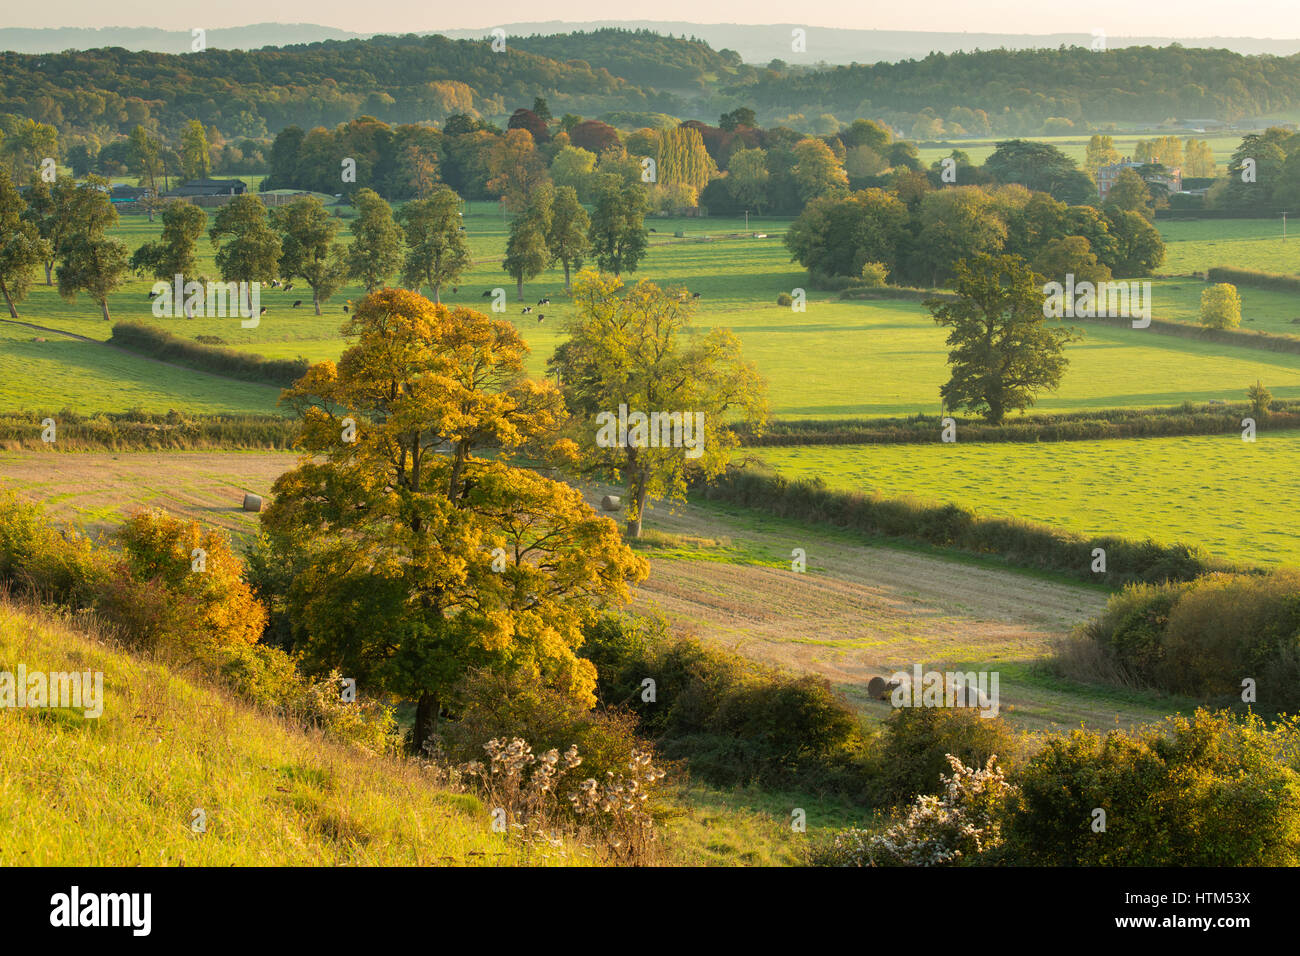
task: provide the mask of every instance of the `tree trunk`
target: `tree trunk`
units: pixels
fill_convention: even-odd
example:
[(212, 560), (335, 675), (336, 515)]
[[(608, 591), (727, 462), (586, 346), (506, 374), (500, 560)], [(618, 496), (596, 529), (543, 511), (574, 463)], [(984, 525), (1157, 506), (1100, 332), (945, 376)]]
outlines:
[(564, 262), (565, 288), (566, 293), (571, 291), (570, 282), (570, 264), (567, 258)]
[(440, 284), (433, 284), (432, 289), (433, 290), (434, 302), (436, 304), (441, 304), (440, 297)]
[(0, 284), (0, 291), (2, 291), (11, 316), (12, 318), (17, 319), (19, 317), (12, 299), (8, 290), (1, 282)]
[(322, 314), (319, 296), (318, 292), (313, 288), (313, 303), (316, 315), (319, 316)]
[(111, 321), (106, 297), (100, 302), (103, 319), (106, 321)]
[(522, 276), (517, 279), (517, 293), (518, 299), (521, 303), (523, 300), (523, 280)]
[(644, 478), (635, 479), (634, 498), (636, 511), (634, 517), (629, 518), (627, 529), (628, 538), (637, 539), (641, 537), (643, 520), (648, 483)]
[(53, 284), (52, 277), (53, 259), (45, 263), (44, 264), (46, 280), (45, 285), (50, 286)]
[(440, 708), (436, 697), (428, 691), (424, 691), (419, 698), (412, 735), (413, 750), (417, 753), (421, 752), (426, 741), (430, 739), (436, 728)]

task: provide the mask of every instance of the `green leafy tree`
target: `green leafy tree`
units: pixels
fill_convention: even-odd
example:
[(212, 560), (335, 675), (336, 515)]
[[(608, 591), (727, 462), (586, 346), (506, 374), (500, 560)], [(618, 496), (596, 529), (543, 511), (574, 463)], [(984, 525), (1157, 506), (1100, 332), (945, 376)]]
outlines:
[(12, 180), (8, 169), (0, 165), (0, 290), (12, 318), (18, 318), (16, 304), (24, 298), (30, 289), (36, 269), (45, 262), (50, 254), (47, 241), (42, 238), (36, 225), (24, 218), (26, 204)]
[[(765, 386), (751, 363), (743, 361), (739, 341), (729, 330), (716, 328), (704, 335), (691, 327), (692, 306), (684, 294), (673, 294), (644, 281), (628, 290), (618, 278), (584, 271), (573, 285), (577, 316), (569, 326), (569, 337), (552, 358), (551, 367), (558, 373), (569, 410), (575, 417), (579, 444), (589, 465), (624, 479), (627, 489), (628, 536), (639, 537), (648, 496), (684, 499), (688, 476), (714, 477), (724, 469), (739, 441), (726, 424), (733, 416), (745, 419), (757, 430), (767, 421)], [(610, 439), (610, 416), (618, 416), (621, 404), (630, 412), (676, 414), (681, 428), (665, 437), (663, 431), (640, 440), (629, 431), (625, 445)], [(693, 446), (686, 446), (687, 429), (693, 429)]]
[(1031, 407), (1038, 392), (1057, 389), (1068, 365), (1063, 346), (1077, 338), (1072, 329), (1049, 327), (1043, 313), (1043, 294), (1039, 278), (1018, 256), (982, 255), (956, 263), (955, 280), (956, 301), (932, 299), (925, 303), (939, 325), (951, 329), (947, 339), (951, 379), (939, 389), (946, 409), (966, 408), (983, 415), (990, 423), (999, 424), (1007, 412)]
[(1095, 177), (1100, 167), (1120, 162), (1120, 154), (1114, 145), (1113, 136), (1099, 134), (1093, 134), (1090, 138), (1085, 155), (1085, 168)]
[(448, 186), (439, 186), (429, 199), (407, 202), (400, 211), (397, 218), (405, 232), (407, 253), (403, 266), (403, 283), (415, 291), (427, 284), (432, 290), (435, 304), (440, 302), (440, 290), (443, 285), (455, 282), (473, 264), (461, 224), (460, 199)]
[(342, 245), (334, 241), (340, 227), (338, 220), (332, 217), (319, 198), (306, 195), (272, 211), (272, 226), (281, 233), (280, 275), (289, 279), (300, 278), (312, 288), (315, 314), (321, 315), (321, 301), (328, 301), (345, 282), (347, 274), (346, 251)]
[(138, 274), (147, 275), (162, 280), (172, 280), (177, 274), (189, 279), (196, 274), (198, 242), (207, 225), (207, 215), (203, 209), (183, 200), (170, 200), (163, 206), (162, 217), (163, 228), (159, 239), (144, 243), (130, 257), (130, 268)]
[(785, 242), (793, 257), (814, 274), (829, 276), (860, 276), (863, 265), (868, 262), (881, 262), (892, 268), (896, 262), (899, 249), (907, 242), (910, 217), (906, 207), (900, 200), (880, 189), (867, 189), (844, 196), (830, 196), (810, 202), (786, 233)]
[(584, 707), (595, 706), (595, 668), (575, 653), (587, 627), (604, 608), (628, 600), (628, 584), (645, 576), (646, 565), (621, 542), (615, 523), (594, 513), (577, 489), (515, 464), (520, 452), (536, 456), (552, 449), (564, 408), (554, 386), (523, 377), (526, 346), (511, 324), (461, 307), (450, 311), (406, 290), (385, 289), (365, 297), (342, 330), (352, 343), (339, 360), (314, 366), (284, 397), (303, 422), (300, 444), (309, 457), (275, 482), (273, 502), (261, 518), (275, 564), (293, 570), (284, 600), (293, 628), (294, 647), (314, 670), (340, 669), (372, 688), (417, 700), (413, 743), (418, 750), (433, 734), (442, 709), (455, 708), (457, 687), (473, 668), (545, 685)]
[(130, 167), (138, 179), (139, 186), (147, 189), (148, 193), (141, 201), (147, 210), (150, 222), (154, 222), (154, 215), (159, 203), (160, 191), (159, 182), (164, 172), (160, 143), (149, 136), (143, 126), (137, 125), (129, 136), (129, 151)]
[[(223, 279), (230, 281), (267, 283), (279, 277), (280, 259), (282, 250), (280, 237), (270, 224), (267, 208), (255, 195), (245, 194), (236, 197), (217, 211), (208, 234), (215, 250), (215, 263)], [(246, 304), (251, 310), (251, 298)]]
[(621, 182), (616, 176), (603, 176), (598, 184), (594, 211), (590, 218), (589, 244), (596, 262), (601, 270), (619, 275), (623, 272), (634, 272), (648, 250), (648, 235), (644, 222), (648, 206), (645, 190), (641, 183)]
[(368, 293), (386, 284), (389, 277), (402, 267), (403, 232), (394, 219), (391, 206), (371, 188), (361, 188), (353, 198), (353, 205), (358, 209), (358, 215), (349, 228), (354, 237), (347, 254), (348, 273), (351, 277), (360, 280)]
[(928, 273), (932, 285), (937, 286), (950, 275), (957, 261), (1001, 252), (1006, 238), (1006, 226), (996, 214), (994, 203), (987, 193), (978, 187), (962, 187), (958, 186), (931, 192), (922, 199), (919, 212), (919, 247), (922, 252), (921, 263)]
[(527, 207), (511, 222), (502, 268), (516, 281), (518, 298), (523, 301), (523, 284), (525, 280), (536, 277), (548, 266), (550, 259), (547, 236), (551, 223), (555, 190), (547, 184), (540, 188), (534, 189), (529, 198)]
[(76, 189), (73, 201), (72, 230), (61, 238), (57, 253), (60, 261), (56, 273), (59, 294), (69, 301), (74, 301), (80, 292), (85, 292), (100, 306), (103, 320), (110, 320), (108, 297), (121, 283), (129, 268), (127, 246), (122, 241), (106, 236), (106, 230), (117, 223), (118, 217), (107, 192), (107, 181), (93, 176)]
[(1269, 389), (1262, 385), (1261, 380), (1256, 382), (1247, 389), (1247, 395), (1250, 405), (1252, 414), (1259, 423), (1267, 419), (1273, 396)]
[(1121, 277), (1149, 275), (1164, 261), (1166, 249), (1163, 239), (1154, 225), (1138, 212), (1109, 208), (1106, 214), (1110, 232), (1115, 242), (1115, 257), (1111, 267), (1114, 274)]
[(1154, 218), (1154, 205), (1151, 192), (1147, 184), (1135, 169), (1125, 168), (1119, 174), (1107, 193), (1106, 204), (1107, 210), (1111, 209), (1137, 213), (1150, 222)]
[(555, 191), (546, 243), (551, 262), (559, 261), (564, 267), (566, 293), (571, 287), (570, 278), (571, 270), (580, 269), (590, 246), (589, 233), (591, 224), (589, 216), (579, 201), (578, 192), (571, 186), (560, 186)]
[(734, 199), (745, 208), (761, 213), (767, 204), (767, 189), (770, 178), (770, 173), (767, 167), (767, 152), (761, 149), (746, 149), (736, 150), (730, 157), (727, 168), (726, 187)]

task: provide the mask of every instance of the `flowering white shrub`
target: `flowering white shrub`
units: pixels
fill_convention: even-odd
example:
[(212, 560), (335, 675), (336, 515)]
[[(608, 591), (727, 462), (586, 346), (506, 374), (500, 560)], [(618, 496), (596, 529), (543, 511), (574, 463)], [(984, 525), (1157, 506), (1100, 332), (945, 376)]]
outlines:
[(958, 758), (948, 754), (947, 759), (954, 772), (943, 777), (944, 792), (941, 796), (920, 795), (909, 808), (905, 816), (881, 832), (852, 828), (837, 833), (830, 845), (817, 852), (813, 862), (829, 865), (854, 866), (939, 866), (969, 862), (991, 849), (1003, 845), (1002, 809), (1016, 788), (1006, 782), (1004, 771), (996, 766), (996, 757), (990, 757), (983, 769), (966, 768)]

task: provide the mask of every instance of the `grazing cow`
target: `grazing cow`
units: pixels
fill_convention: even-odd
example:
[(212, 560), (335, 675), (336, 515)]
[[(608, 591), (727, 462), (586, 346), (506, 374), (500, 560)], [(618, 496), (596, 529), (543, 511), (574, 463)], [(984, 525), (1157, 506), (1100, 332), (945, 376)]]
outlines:
[(302, 305), (302, 300), (297, 300), (292, 304), (291, 308), (296, 308)]
[(159, 294), (153, 291), (148, 292), (148, 299), (152, 299), (158, 295)]
[(656, 233), (658, 231), (653, 227), (648, 229), (648, 232)]
[(524, 307), (522, 310), (522, 314), (529, 314), (533, 311), (533, 307)]
[(487, 298), (492, 296), (492, 290), (488, 290), (483, 292), (481, 297)]
[(698, 292), (694, 292), (691, 296), (692, 299), (698, 299), (701, 297), (702, 293)]
[(271, 288), (279, 288), (281, 284), (279, 279), (271, 280), (270, 285)]
[(350, 312), (349, 307), (348, 305), (343, 305), (342, 310), (345, 314)]
[(286, 282), (283, 287), (283, 291), (287, 292), (291, 290), (293, 286), (293, 282)]
[(547, 297), (540, 299), (537, 304), (540, 306), (545, 305), (549, 305), (551, 300)]
[(264, 315), (268, 312), (268, 308), (266, 307), (261, 307), (260, 309), (259, 316)]
[(538, 314), (538, 324), (539, 324), (543, 323), (545, 318), (544, 314)]

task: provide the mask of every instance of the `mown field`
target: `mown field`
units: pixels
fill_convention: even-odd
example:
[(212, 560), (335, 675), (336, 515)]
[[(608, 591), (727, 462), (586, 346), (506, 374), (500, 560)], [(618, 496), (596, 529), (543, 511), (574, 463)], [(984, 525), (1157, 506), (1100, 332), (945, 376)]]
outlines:
[(1231, 435), (1028, 444), (962, 444), (906, 445), (809, 446), (761, 449), (761, 458), (788, 478), (822, 478), (832, 487), (953, 502), (987, 515), (1021, 518), (1082, 532), (1201, 544), (1216, 555), (1242, 562), (1271, 565), (1300, 563), (1300, 472), (1296, 469), (1298, 432), (1261, 433), (1253, 444)]
[[(903, 301), (842, 301), (833, 293), (809, 290), (807, 311), (800, 314), (774, 304), (778, 293), (807, 285), (806, 275), (790, 259), (780, 240), (785, 221), (751, 219), (748, 233), (743, 219), (652, 220), (651, 252), (635, 276), (701, 292), (700, 323), (730, 327), (741, 337), (746, 355), (768, 380), (774, 414), (786, 417), (854, 417), (935, 412), (939, 387), (947, 376), (944, 335), (918, 303)], [(118, 409), (271, 410), (278, 396), (276, 389), (216, 379), (0, 321), (0, 406), (50, 411)], [(1039, 400), (1041, 410), (1065, 410), (1178, 404), (1184, 400), (1239, 399), (1247, 385), (1261, 379), (1279, 397), (1300, 397), (1300, 356), (1212, 345), (1140, 331), (1093, 326), (1069, 352), (1071, 365), (1060, 390)], [(345, 288), (315, 317), (306, 287), (265, 291), (262, 302), (269, 310), (256, 329), (241, 329), (237, 319), (155, 319), (149, 308), (150, 280), (134, 279), (109, 301), (114, 318), (147, 321), (184, 336), (216, 335), (230, 345), (270, 357), (336, 358), (345, 346), (339, 334), (345, 303), (362, 295), (358, 287)], [(561, 296), (562, 274), (556, 269), (525, 285), (525, 301), (536, 313), (522, 316), (512, 283), (500, 267), (507, 225), (494, 203), (474, 203), (466, 217), (475, 268), (444, 301), (483, 309), (483, 292), (499, 286), (508, 289), (510, 317), (532, 346), (531, 371), (541, 374), (572, 310)], [(37, 286), (21, 310), (23, 321), (101, 340), (111, 331), (88, 298), (66, 304), (51, 287)], [(1248, 326), (1286, 333), (1300, 314), (1283, 295), (1245, 290)], [(1202, 284), (1191, 278), (1156, 284), (1156, 316), (1194, 321)], [(1169, 224), (1165, 227), (1184, 236), (1182, 257), (1199, 268), (1218, 263), (1208, 260), (1205, 233), (1229, 224)], [(134, 215), (125, 219), (118, 233), (134, 247), (156, 234), (160, 227)], [(1228, 260), (1249, 267), (1278, 268), (1271, 260), (1247, 257)], [(201, 268), (215, 273), (205, 240)], [(543, 295), (553, 298), (553, 305), (536, 307)]]

